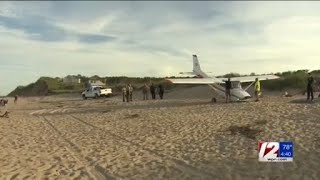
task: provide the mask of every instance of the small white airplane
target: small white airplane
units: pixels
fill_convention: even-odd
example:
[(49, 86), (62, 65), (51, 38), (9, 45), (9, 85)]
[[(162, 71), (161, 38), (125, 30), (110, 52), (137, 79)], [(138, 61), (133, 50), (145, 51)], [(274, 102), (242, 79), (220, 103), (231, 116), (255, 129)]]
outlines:
[[(166, 79), (170, 82), (174, 84), (206, 84), (208, 85), (221, 96), (225, 97), (226, 93), (225, 92), (225, 87), (221, 86), (221, 84), (225, 84), (225, 81), (229, 80), (227, 79), (229, 78), (221, 78), (211, 77), (206, 73), (202, 71), (198, 60), (197, 55), (193, 55), (193, 72), (181, 72), (180, 74), (190, 75), (194, 75), (198, 77), (199, 78), (186, 78)], [(231, 101), (240, 101), (249, 99), (251, 96), (246, 90), (250, 87), (255, 83), (255, 79), (258, 77), (259, 81), (266, 80), (278, 79), (280, 77), (273, 75), (261, 75), (259, 76), (252, 76), (234, 77), (230, 78), (231, 84), (232, 87), (230, 91), (231, 97), (230, 96)], [(242, 89), (241, 83), (243, 82), (253, 82), (244, 89)]]

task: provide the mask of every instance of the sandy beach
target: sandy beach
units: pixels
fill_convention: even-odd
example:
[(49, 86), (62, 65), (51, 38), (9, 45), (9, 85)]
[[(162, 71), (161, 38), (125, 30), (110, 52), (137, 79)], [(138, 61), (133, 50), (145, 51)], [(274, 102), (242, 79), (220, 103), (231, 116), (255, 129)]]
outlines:
[[(57, 96), (20, 98), (18, 104), (13, 104), (13, 99), (9, 99), (8, 109), (10, 118), (0, 118), (0, 179), (140, 179), (272, 179), (288, 179), (292, 180), (313, 179), (320, 179), (320, 104), (318, 99), (313, 103), (305, 103), (302, 96), (287, 98), (276, 96), (265, 96), (258, 102), (231, 103), (227, 104), (220, 102), (213, 104), (209, 102), (209, 98), (194, 96), (194, 98), (178, 96), (173, 92), (167, 95), (165, 100), (155, 100), (141, 101), (140, 92), (136, 92), (136, 101), (129, 103), (122, 103), (120, 97), (82, 100), (81, 97), (71, 97)], [(271, 141), (280, 141), (280, 139), (294, 141), (294, 161), (289, 163), (268, 163), (258, 162), (258, 140)]]

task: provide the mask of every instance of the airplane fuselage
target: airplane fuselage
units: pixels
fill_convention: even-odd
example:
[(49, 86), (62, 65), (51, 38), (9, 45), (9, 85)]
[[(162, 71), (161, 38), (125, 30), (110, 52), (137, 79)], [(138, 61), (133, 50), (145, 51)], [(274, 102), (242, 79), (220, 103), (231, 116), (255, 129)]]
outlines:
[[(230, 91), (231, 97), (230, 97), (232, 101), (246, 100), (247, 99), (251, 98), (251, 95), (240, 86), (241, 87), (233, 87)], [(211, 88), (217, 92), (217, 94), (223, 97), (227, 96), (226, 95), (226, 92), (225, 87), (222, 86), (217, 84), (208, 84)]]

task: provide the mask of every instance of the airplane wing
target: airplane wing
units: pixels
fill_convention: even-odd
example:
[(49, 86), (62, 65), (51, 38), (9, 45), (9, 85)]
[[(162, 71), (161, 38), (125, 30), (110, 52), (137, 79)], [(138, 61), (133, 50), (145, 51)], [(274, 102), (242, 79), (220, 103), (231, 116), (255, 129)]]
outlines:
[[(248, 76), (238, 77), (234, 77), (230, 78), (231, 81), (249, 82), (251, 82), (255, 81), (256, 77), (257, 78), (261, 81), (266, 80), (279, 79), (279, 77), (275, 75), (262, 75), (258, 76)], [(222, 81), (227, 81), (228, 79), (229, 78), (216, 78)]]
[(177, 78), (175, 79), (165, 79), (168, 81), (174, 84), (209, 84), (220, 83), (224, 83), (224, 82), (216, 78)]
[[(228, 80), (228, 78), (178, 78), (174, 79), (165, 79), (168, 81), (174, 84), (212, 84), (217, 83), (221, 84), (226, 83), (224, 82)], [(277, 79), (280, 77), (273, 75), (261, 75), (259, 76), (252, 76), (234, 77), (229, 79), (232, 81), (249, 82), (253, 82), (257, 77), (260, 81), (267, 80)]]

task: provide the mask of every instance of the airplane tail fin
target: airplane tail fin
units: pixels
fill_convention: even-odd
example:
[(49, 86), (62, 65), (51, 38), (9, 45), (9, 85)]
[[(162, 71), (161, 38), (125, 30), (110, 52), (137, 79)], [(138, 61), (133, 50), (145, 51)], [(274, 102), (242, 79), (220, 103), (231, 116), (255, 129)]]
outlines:
[(197, 55), (193, 55), (193, 71), (194, 73), (198, 73), (202, 72), (199, 62), (198, 57), (197, 59)]

